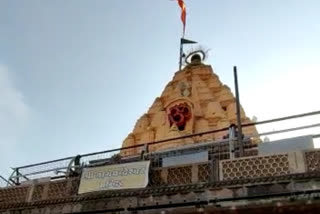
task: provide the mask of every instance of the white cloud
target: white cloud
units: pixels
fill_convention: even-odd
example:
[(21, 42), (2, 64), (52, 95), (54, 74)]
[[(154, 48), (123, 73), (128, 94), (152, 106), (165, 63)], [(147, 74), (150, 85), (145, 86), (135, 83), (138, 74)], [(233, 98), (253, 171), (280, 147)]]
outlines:
[[(1, 169), (7, 168), (9, 169), (8, 165), (12, 160), (14, 156), (17, 152), (19, 147), (18, 142), (19, 137), (21, 137), (23, 132), (26, 127), (30, 114), (30, 110), (28, 106), (24, 101), (24, 97), (22, 92), (17, 88), (15, 87), (13, 79), (11, 74), (6, 66), (0, 64), (0, 135), (1, 157), (0, 159), (1, 163)], [(4, 172), (0, 170), (0, 174)]]

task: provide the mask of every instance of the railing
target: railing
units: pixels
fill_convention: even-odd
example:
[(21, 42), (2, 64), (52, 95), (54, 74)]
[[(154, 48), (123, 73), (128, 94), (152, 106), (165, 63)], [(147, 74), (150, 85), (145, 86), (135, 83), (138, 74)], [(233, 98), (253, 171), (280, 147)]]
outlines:
[(11, 182), (2, 176), (0, 174), (0, 187), (3, 187), (9, 185), (11, 186), (13, 184)]
[[(150, 194), (150, 191), (157, 194), (177, 188), (184, 193), (195, 186), (219, 187), (222, 192), (226, 189), (230, 188), (234, 190), (236, 185), (239, 190), (239, 185), (244, 185), (243, 188), (247, 187), (251, 188), (260, 184), (265, 188), (267, 182), (267, 186), (276, 185), (276, 190), (279, 191), (285, 186), (292, 187), (294, 191), (302, 190), (303, 191), (315, 190), (320, 191), (318, 187), (320, 175), (320, 149), (312, 149), (308, 150), (291, 152), (261, 156), (262, 155), (221, 160), (217, 161), (213, 159), (207, 161), (194, 163), (178, 164), (170, 166), (155, 167), (151, 167), (149, 175), (149, 183), (147, 188), (123, 191), (108, 191), (98, 192), (97, 194), (103, 194), (107, 193), (109, 197), (126, 197), (126, 195), (118, 195), (127, 192), (130, 197), (134, 194), (141, 195), (141, 191)], [(23, 202), (38, 202), (43, 200), (62, 199), (77, 197), (79, 188), (80, 176), (65, 179), (43, 182), (35, 182), (31, 185), (22, 185), (11, 188), (6, 188), (0, 189), (0, 207), (4, 204)], [(293, 185), (293, 182), (302, 183), (302, 185)], [(213, 193), (216, 199), (218, 193)], [(225, 191), (231, 193), (233, 195), (232, 191)]]
[[(7, 185), (19, 185), (24, 182), (35, 179), (60, 179), (78, 174), (84, 166), (93, 165), (101, 165), (128, 162), (144, 159), (150, 159), (153, 167), (162, 167), (162, 160), (164, 157), (181, 155), (203, 150), (209, 151), (209, 160), (223, 160), (231, 158), (239, 157), (239, 145), (236, 138), (236, 131), (229, 127), (227, 127), (222, 129), (214, 130), (168, 139), (131, 146), (98, 152), (79, 155), (40, 163), (18, 167), (14, 168), (12, 174), (9, 179), (0, 178), (0, 180), (7, 182)], [(192, 145), (168, 151), (158, 152), (149, 152), (150, 147), (157, 144), (163, 144), (178, 140), (197, 137), (210, 134), (218, 133), (223, 132), (229, 136), (224, 139), (219, 141), (215, 141)], [(262, 136), (267, 136), (313, 128), (320, 127), (320, 123), (315, 123), (286, 129), (276, 130), (261, 133), (256, 135), (246, 136), (243, 140), (245, 151), (245, 156), (254, 155), (256, 144), (251, 143), (251, 138), (258, 138)], [(242, 126), (244, 130), (248, 127), (262, 125), (289, 120), (318, 115), (320, 115), (320, 111), (316, 111), (307, 113), (295, 115), (247, 124), (243, 124)], [(121, 157), (119, 152), (126, 150), (131, 150), (135, 149), (140, 151), (139, 155), (130, 157)], [(320, 137), (319, 133), (314, 133), (313, 137), (316, 138)]]

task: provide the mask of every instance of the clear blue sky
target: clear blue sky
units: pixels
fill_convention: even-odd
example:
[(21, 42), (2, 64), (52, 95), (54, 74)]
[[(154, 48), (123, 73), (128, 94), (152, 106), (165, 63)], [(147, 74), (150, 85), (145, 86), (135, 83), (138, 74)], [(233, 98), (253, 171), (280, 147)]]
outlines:
[[(179, 39), (181, 32), (180, 12), (176, 3), (169, 0), (55, 0), (0, 0), (0, 143), (1, 147), (0, 164), (0, 174), (8, 175), (10, 167), (73, 155), (119, 147), (124, 139), (134, 126), (136, 119), (144, 113), (172, 77), (178, 66)], [(211, 50), (207, 63), (212, 65), (222, 81), (233, 89), (232, 65), (238, 65), (242, 103), (249, 117), (256, 116), (260, 120), (320, 109), (319, 93), (320, 89), (320, 0), (271, 0), (267, 1), (245, 0), (185, 0), (187, 7), (187, 28), (186, 37), (197, 41)], [(320, 133), (320, 129), (315, 129), (310, 133)], [(312, 122), (319, 122), (319, 117)]]

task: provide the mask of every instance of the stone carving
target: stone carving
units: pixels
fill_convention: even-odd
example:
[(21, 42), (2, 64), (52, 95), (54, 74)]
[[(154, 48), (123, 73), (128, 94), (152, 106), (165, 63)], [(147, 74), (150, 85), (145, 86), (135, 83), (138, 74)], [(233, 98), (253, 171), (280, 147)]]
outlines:
[[(132, 133), (123, 141), (123, 147), (130, 146), (182, 136), (187, 134), (191, 134), (228, 127), (232, 124), (236, 124), (236, 116), (235, 99), (229, 87), (222, 84), (218, 77), (213, 71), (211, 67), (202, 63), (188, 65), (180, 71), (176, 72), (172, 80), (168, 83), (160, 97), (156, 98), (146, 115), (145, 113), (137, 122)], [(222, 139), (228, 133), (222, 132), (186, 139), (177, 140), (151, 146), (150, 151), (154, 151), (176, 147), (182, 145)], [(121, 151), (121, 155), (136, 155), (140, 152), (135, 149), (130, 149)], [(244, 135), (250, 135), (257, 134), (255, 127), (244, 128)], [(244, 110), (241, 107), (241, 119), (243, 123), (248, 123), (252, 121), (245, 115)]]
[(191, 93), (190, 90), (190, 86), (189, 84), (185, 82), (181, 82), (179, 86), (180, 87), (181, 95), (182, 96), (189, 97)]
[(169, 109), (169, 111), (168, 118), (170, 123), (170, 127), (172, 127), (174, 125), (179, 129), (177, 130), (183, 131), (185, 128), (186, 124), (191, 118), (192, 117), (191, 110), (190, 106), (186, 103), (181, 103), (179, 104), (174, 106)]
[(275, 155), (267, 156), (251, 157), (234, 160), (224, 160), (220, 162), (220, 168), (221, 172), (220, 175), (222, 180), (228, 180), (244, 178), (250, 178), (265, 177), (278, 176), (283, 175), (290, 174), (289, 163), (289, 158), (288, 154), (279, 154)]

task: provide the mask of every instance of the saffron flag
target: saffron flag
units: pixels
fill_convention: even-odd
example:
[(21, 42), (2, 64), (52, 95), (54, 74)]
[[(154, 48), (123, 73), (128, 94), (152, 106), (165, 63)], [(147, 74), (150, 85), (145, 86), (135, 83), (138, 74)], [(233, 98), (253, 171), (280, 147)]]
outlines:
[(186, 7), (183, 0), (177, 0), (179, 5), (181, 9), (181, 20), (183, 24), (183, 37), (185, 33), (186, 19)]

